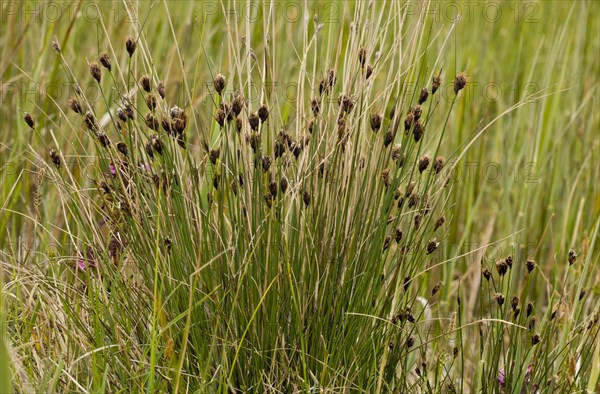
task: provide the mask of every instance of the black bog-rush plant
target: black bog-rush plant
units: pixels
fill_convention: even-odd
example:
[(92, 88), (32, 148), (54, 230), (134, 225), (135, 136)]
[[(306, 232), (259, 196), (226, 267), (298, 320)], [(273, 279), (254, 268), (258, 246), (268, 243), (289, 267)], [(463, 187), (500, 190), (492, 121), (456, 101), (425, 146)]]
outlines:
[[(39, 151), (58, 190), (67, 225), (60, 229), (76, 248), (46, 290), (62, 301), (55, 335), (66, 355), (69, 380), (64, 381), (64, 390), (178, 392), (476, 392), (529, 392), (550, 383), (557, 390), (583, 386), (581, 370), (590, 366), (592, 351), (587, 349), (598, 338), (597, 314), (570, 320), (567, 305), (581, 311), (583, 296), (574, 301), (552, 296), (553, 309), (540, 310), (528, 299), (526, 282), (538, 274), (537, 264), (520, 254), (481, 264), (480, 316), (467, 321), (459, 278), (442, 278), (445, 260), (449, 182), (458, 154), (447, 150), (444, 142), (460, 116), (455, 107), (469, 81), (466, 74), (444, 64), (445, 51), (434, 65), (422, 60), (430, 42), (426, 15), (409, 15), (401, 7), (392, 12), (374, 8), (382, 22), (375, 28), (366, 15), (372, 2), (356, 2), (357, 22), (339, 26), (341, 40), (324, 56), (314, 55), (323, 41), (317, 19), (297, 64), (285, 63), (285, 74), (297, 83), (295, 101), (290, 104), (267, 90), (273, 71), (267, 66), (273, 45), (267, 39), (259, 52), (244, 41), (230, 40), (223, 59), (206, 59), (205, 91), (169, 75), (171, 60), (153, 56), (141, 30), (125, 40), (111, 37), (112, 45), (99, 54), (88, 52), (87, 75), (57, 48), (58, 59), (73, 89), (69, 98), (57, 103), (78, 141), (60, 141)], [(573, 335), (553, 339), (558, 321), (573, 325)], [(100, 95), (95, 101), (77, 86), (93, 83)], [(23, 120), (42, 139), (33, 117), (26, 113)], [(561, 376), (575, 353), (579, 367)], [(573, 250), (564, 261), (574, 271), (577, 254)], [(68, 149), (78, 161), (66, 160), (61, 150)]]

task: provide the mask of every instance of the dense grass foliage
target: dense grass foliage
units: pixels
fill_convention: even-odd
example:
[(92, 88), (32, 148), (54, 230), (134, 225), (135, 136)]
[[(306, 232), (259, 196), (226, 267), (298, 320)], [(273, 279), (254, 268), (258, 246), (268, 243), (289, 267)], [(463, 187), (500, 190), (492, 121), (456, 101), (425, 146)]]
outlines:
[(597, 2), (430, 2), (426, 1), (234, 2), (48, 2), (2, 2), (1, 47), (2, 108), (0, 212), (1, 309), (0, 389), (24, 392), (443, 392), (567, 393), (600, 391), (598, 234), (600, 229), (599, 91), (600, 7)]

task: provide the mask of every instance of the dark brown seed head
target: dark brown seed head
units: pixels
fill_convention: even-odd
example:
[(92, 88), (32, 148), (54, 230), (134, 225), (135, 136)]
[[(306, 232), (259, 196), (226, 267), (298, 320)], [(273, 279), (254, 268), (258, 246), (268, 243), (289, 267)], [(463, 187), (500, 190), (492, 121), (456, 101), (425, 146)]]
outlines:
[(275, 198), (277, 195), (278, 187), (276, 182), (275, 181), (271, 181), (269, 184), (269, 190), (272, 197)]
[(411, 209), (418, 205), (420, 200), (420, 199), (419, 195), (415, 194), (411, 194), (409, 197), (408, 202), (408, 207)]
[(218, 93), (220, 96), (226, 85), (226, 80), (225, 78), (221, 73), (217, 74), (213, 82), (213, 85), (217, 93)]
[(154, 94), (148, 93), (145, 97), (145, 102), (148, 108), (152, 111), (154, 111), (156, 108), (157, 102), (156, 98)]
[(258, 110), (258, 114), (260, 121), (264, 123), (268, 118), (269, 114), (269, 110), (267, 106), (263, 104)]
[(145, 150), (147, 154), (150, 158), (153, 158), (154, 154), (153, 153), (152, 142), (148, 142), (145, 146)]
[(400, 228), (396, 228), (395, 233), (395, 241), (398, 243), (402, 240), (403, 234), (402, 230)]
[(87, 111), (84, 117), (84, 122), (87, 128), (91, 131), (96, 131), (97, 129), (97, 127), (94, 115), (89, 111)]
[(350, 113), (353, 108), (355, 104), (355, 100), (352, 96), (344, 94), (339, 97), (338, 103), (341, 107), (343, 112)]
[(466, 74), (464, 73), (459, 73), (456, 77), (454, 83), (454, 93), (458, 95), (458, 92), (464, 88), (467, 82)]
[(580, 301), (584, 298), (586, 294), (586, 290), (585, 289), (581, 290), (581, 291), (579, 295), (579, 301)]
[(171, 119), (166, 115), (162, 115), (161, 120), (161, 125), (166, 132), (170, 135), (175, 135), (174, 131), (173, 133), (173, 128)]
[(501, 306), (503, 305), (505, 300), (504, 296), (500, 293), (496, 293), (494, 297), (497, 303)]
[(512, 268), (513, 259), (511, 255), (510, 255), (508, 256), (507, 256), (505, 260), (506, 262), (506, 263), (511, 270)]
[(261, 162), (263, 171), (266, 172), (268, 171), (271, 165), (271, 158), (268, 156), (263, 156)]
[(320, 109), (320, 102), (317, 98), (313, 98), (311, 101), (311, 107), (313, 114), (315, 117), (318, 116)]
[(231, 104), (231, 110), (236, 117), (240, 114), (245, 104), (244, 99), (242, 95), (236, 92), (233, 97)]
[(414, 120), (417, 121), (420, 119), (423, 111), (421, 105), (417, 105), (411, 109), (411, 112), (413, 115)]
[(78, 98), (70, 97), (68, 101), (68, 105), (70, 109), (74, 112), (79, 114), (83, 114), (83, 109), (80, 103), (77, 99)]
[(220, 149), (215, 149), (217, 150), (210, 150), (209, 154), (210, 162), (214, 165), (215, 165), (220, 155)]
[(486, 268), (482, 270), (482, 274), (487, 281), (488, 281), (488, 283), (491, 278), (492, 274), (490, 270)]
[(386, 168), (382, 171), (381, 176), (382, 181), (383, 185), (387, 188), (389, 186), (390, 182), (390, 170)]
[(311, 197), (308, 191), (304, 191), (303, 196), (303, 201), (306, 207), (308, 207), (310, 203), (311, 199)]
[(135, 38), (130, 36), (130, 37), (127, 38), (125, 43), (126, 49), (130, 57), (133, 55), (136, 49), (137, 44)]
[(384, 139), (384, 145), (386, 148), (393, 142), (394, 138), (394, 134), (390, 131), (389, 131), (385, 134)]
[(575, 251), (576, 250), (570, 249), (568, 255), (568, 259), (569, 265), (573, 265), (575, 262), (577, 258), (577, 255)]
[(122, 108), (118, 107), (116, 112), (117, 114), (117, 115), (122, 122), (126, 122), (127, 121), (127, 117), (125, 113)]
[(513, 312), (513, 318), (516, 320), (517, 319), (519, 315), (521, 310), (517, 307)]
[(507, 272), (509, 267), (508, 266), (508, 265), (504, 259), (502, 259), (496, 262), (496, 268), (498, 272), (501, 277), (505, 275)]
[(371, 67), (370, 63), (369, 65), (367, 65), (365, 74), (365, 78), (368, 80), (373, 73), (374, 69), (372, 65)]
[(426, 170), (430, 163), (430, 159), (429, 156), (425, 155), (419, 160), (418, 167), (420, 173), (421, 173)]
[[(399, 159), (402, 153), (401, 150), (401, 145), (399, 144), (394, 144), (392, 148), (391, 155), (392, 160), (395, 162)], [(401, 166), (400, 164), (399, 167)]]
[(60, 157), (55, 149), (51, 149), (49, 153), (51, 160), (56, 167), (60, 169), (61, 161)]
[(140, 78), (139, 83), (140, 85), (145, 92), (149, 93), (151, 89), (151, 82), (149, 76), (146, 74), (145, 74)]
[(381, 115), (379, 113), (375, 113), (371, 115), (370, 124), (371, 128), (373, 132), (377, 132), (380, 128), (381, 127), (382, 119)]
[(94, 62), (93, 62), (89, 65), (89, 69), (90, 73), (95, 80), (99, 83), (100, 83), (101, 79), (101, 70), (98, 64)]
[(436, 76), (433, 76), (432, 81), (432, 95), (433, 93), (434, 95), (441, 85), (441, 79), (440, 75)]
[(362, 68), (363, 67), (364, 67), (366, 60), (366, 49), (363, 47), (359, 49), (358, 54), (358, 58)]
[(107, 148), (109, 145), (110, 147), (110, 141), (106, 133), (105, 133), (101, 131), (97, 135), (97, 137), (101, 145), (105, 148)]
[(414, 226), (417, 231), (420, 226), (422, 218), (420, 214), (416, 214), (414, 218)]
[(110, 73), (111, 69), (111, 63), (109, 55), (105, 52), (104, 52), (99, 55), (98, 60), (102, 66), (106, 68)]
[(161, 98), (164, 99), (165, 97), (165, 87), (163, 81), (159, 81), (157, 85), (157, 90)]
[(442, 283), (440, 282), (438, 282), (434, 287), (432, 290), (432, 296), (435, 296), (440, 290), (442, 286)]
[(396, 111), (397, 109), (395, 105), (393, 106), (392, 107), (389, 112), (389, 116), (390, 120), (394, 119), (395, 115), (396, 115)]
[(529, 301), (526, 308), (526, 316), (529, 317), (532, 313), (534, 309), (534, 306), (532, 302), (530, 301)]
[(411, 336), (407, 339), (407, 343), (406, 344), (408, 348), (411, 348), (414, 344), (415, 340), (413, 336)]
[(391, 238), (390, 236), (386, 236), (384, 239), (383, 246), (383, 251), (387, 250), (389, 247), (391, 243)]
[(442, 216), (436, 221), (434, 228), (434, 232), (435, 231), (445, 223), (445, 218), (446, 217)]
[(130, 119), (133, 120), (135, 116), (134, 110), (132, 105), (131, 104), (131, 103), (126, 102), (123, 108), (126, 116)]
[(124, 155), (125, 156), (127, 156), (128, 152), (128, 150), (127, 145), (123, 142), (118, 142), (116, 146), (118, 151)]
[(423, 88), (422, 89), (419, 98), (419, 104), (423, 104), (427, 99), (429, 95), (429, 90), (425, 87)]
[(540, 338), (541, 339), (539, 334), (536, 334), (532, 336), (531, 342), (533, 346), (534, 346), (540, 342)]
[(162, 154), (162, 150), (163, 146), (161, 141), (158, 135), (153, 135), (151, 138), (150, 142), (151, 142), (153, 150), (159, 154)]
[(288, 187), (288, 182), (286, 177), (282, 177), (280, 181), (280, 186), (281, 192), (285, 194), (286, 191)]
[(187, 123), (187, 117), (183, 117), (181, 118), (176, 118), (172, 120), (172, 129), (176, 134), (180, 136), (184, 134), (183, 133), (186, 127)]
[(415, 121), (417, 122), (414, 122), (413, 136), (415, 142), (418, 142), (422, 137), (424, 133), (424, 128), (423, 124), (419, 121)]
[(243, 124), (241, 117), (238, 116), (236, 119), (236, 129), (239, 134), (242, 130)]
[(293, 143), (291, 148), (292, 152), (296, 159), (298, 158), (302, 151), (303, 147), (302, 143), (300, 142), (297, 142)]
[(531, 273), (535, 267), (535, 261), (530, 259), (529, 258), (526, 262), (526, 266), (528, 273)]
[(328, 93), (332, 89), (336, 82), (336, 77), (335, 73), (333, 69), (330, 69), (326, 74), (326, 75), (322, 81), (321, 81), (319, 89), (319, 94)]
[(27, 125), (33, 129), (34, 124), (33, 122), (33, 118), (29, 112), (25, 112), (23, 115), (23, 119)]
[(223, 108), (219, 108), (216, 113), (215, 115), (215, 119), (218, 124), (222, 127), (224, 126), (227, 115), (224, 110)]
[(444, 158), (440, 156), (435, 159), (433, 166), (434, 169), (436, 174), (437, 174), (443, 169), (444, 165)]
[(406, 117), (404, 123), (405, 127), (405, 131), (408, 132), (411, 128), (415, 122), (414, 115), (412, 112), (409, 112)]
[(148, 112), (145, 117), (145, 123), (147, 127), (155, 131), (158, 131), (159, 127), (159, 122), (154, 115), (150, 112)]
[(407, 185), (406, 189), (405, 194), (407, 197), (411, 195), (414, 190), (416, 186), (416, 182), (414, 181), (413, 181), (408, 185)]
[(530, 331), (534, 330), (537, 320), (538, 319), (534, 316), (532, 316), (529, 320), (527, 326)]
[(248, 117), (248, 119), (250, 126), (253, 131), (257, 131), (259, 126), (260, 119), (257, 113), (256, 112), (252, 112)]
[(440, 243), (435, 241), (437, 240), (430, 240), (427, 244), (427, 254), (431, 254), (432, 253), (436, 250), (439, 244)]
[(511, 305), (513, 312), (518, 308), (519, 302), (519, 297), (515, 296), (511, 298)]

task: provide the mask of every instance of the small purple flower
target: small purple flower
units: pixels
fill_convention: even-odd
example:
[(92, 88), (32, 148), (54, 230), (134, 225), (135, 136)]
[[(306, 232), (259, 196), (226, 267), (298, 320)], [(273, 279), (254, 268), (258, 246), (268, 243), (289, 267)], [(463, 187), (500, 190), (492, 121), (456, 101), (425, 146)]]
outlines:
[(97, 263), (94, 257), (94, 255), (93, 251), (91, 247), (88, 247), (86, 251), (86, 255), (85, 259), (80, 253), (80, 257), (77, 261), (76, 265), (79, 270), (85, 270), (88, 266), (93, 268), (97, 267)]
[(505, 385), (505, 374), (504, 369), (503, 369), (498, 372), (497, 381), (500, 387), (503, 388)]
[(116, 168), (113, 163), (110, 163), (109, 166), (110, 173), (113, 175), (116, 175), (117, 171), (116, 173)]
[[(505, 378), (506, 378), (504, 369), (500, 369), (497, 376), (497, 381), (500, 388), (504, 388), (505, 386)], [(527, 368), (525, 373), (524, 382), (525, 384), (529, 384), (532, 365), (530, 364)]]

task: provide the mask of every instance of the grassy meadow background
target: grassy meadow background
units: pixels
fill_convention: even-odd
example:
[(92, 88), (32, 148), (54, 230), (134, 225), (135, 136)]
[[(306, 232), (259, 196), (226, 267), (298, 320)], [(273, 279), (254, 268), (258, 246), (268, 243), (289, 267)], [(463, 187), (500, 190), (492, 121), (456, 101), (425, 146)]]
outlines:
[[(0, 45), (0, 265), (1, 304), (0, 392), (599, 392), (598, 318), (600, 305), (600, 113), (598, 104), (600, 63), (600, 4), (595, 1), (493, 1), (489, 2), (405, 1), (221, 1), (1, 2)], [(124, 85), (133, 90), (143, 73), (164, 84), (166, 96), (158, 102), (163, 114), (176, 104), (188, 114), (185, 148), (159, 130), (164, 152), (150, 158), (143, 144), (154, 137), (143, 120), (148, 111), (141, 88), (135, 93), (137, 118), (113, 128)], [(389, 166), (391, 155), (383, 136), (415, 105), (424, 86), (431, 91), (423, 106), (426, 132), (418, 143), (402, 129), (393, 140), (407, 157), (403, 166)], [(113, 143), (105, 150), (67, 104), (75, 94), (75, 79)], [(149, 165), (165, 185), (155, 189), (142, 170), (128, 178), (106, 175), (120, 155), (114, 148), (119, 138), (127, 145), (132, 167)], [(219, 127), (217, 105), (236, 91), (244, 94), (243, 131), (237, 134), (234, 120)], [(430, 210), (421, 228), (412, 225), (419, 214), (399, 205), (392, 189), (406, 190), (412, 180), (423, 193), (415, 208)], [(258, 137), (269, 164), (246, 141), (248, 117), (264, 103), (270, 111)], [(446, 180), (417, 169), (424, 154), (445, 157)], [(103, 69), (100, 85), (91, 77), (87, 66), (103, 51), (110, 55), (112, 70)], [(350, 131), (348, 143), (340, 142), (340, 94), (354, 96), (344, 123)], [(280, 159), (274, 156), (282, 129), (294, 139)], [(332, 68), (338, 80), (330, 93), (319, 94), (319, 85)], [(285, 175), (290, 189), (269, 195), (268, 189)], [(365, 79), (358, 49), (365, 48), (372, 75)], [(219, 72), (227, 78), (224, 94), (218, 95), (212, 83)], [(370, 130), (371, 114), (384, 117), (378, 134)], [(464, 71), (467, 85), (455, 95), (455, 76)], [(130, 35), (138, 42), (131, 59), (124, 45)], [(307, 137), (309, 124), (312, 136), (299, 154), (293, 145)], [(50, 149), (60, 152), (61, 168), (51, 164)], [(441, 76), (441, 88), (432, 95), (432, 76)], [(98, 191), (101, 178), (110, 183), (110, 194)], [(32, 114), (34, 129), (22, 121), (25, 112)], [(119, 199), (128, 184), (136, 185), (130, 196)], [(403, 241), (393, 241), (396, 227), (403, 229)], [(317, 116), (310, 100), (322, 96)], [(508, 256), (512, 263), (505, 275), (499, 273)], [(239, 172), (247, 176), (234, 192)], [(108, 249), (117, 236), (119, 253)]]

